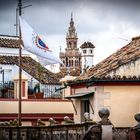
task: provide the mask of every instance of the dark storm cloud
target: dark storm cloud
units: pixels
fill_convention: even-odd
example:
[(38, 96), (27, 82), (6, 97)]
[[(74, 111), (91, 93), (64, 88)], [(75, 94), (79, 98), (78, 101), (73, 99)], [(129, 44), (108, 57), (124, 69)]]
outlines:
[(17, 1), (18, 0), (0, 0), (0, 12), (2, 10), (6, 10), (11, 9), (11, 7), (15, 6), (15, 5)]
[[(22, 0), (23, 2), (23, 6), (25, 6), (29, 4), (32, 4), (32, 6), (28, 8), (22, 10), (23, 16), (32, 27), (38, 32), (42, 34), (66, 34), (67, 29), (69, 25), (70, 17), (70, 13), (73, 12), (75, 24), (79, 33), (93, 32), (95, 33), (101, 31), (109, 29), (109, 27), (111, 23), (120, 22), (129, 22), (135, 26), (139, 27), (140, 23), (139, 22), (140, 16), (139, 11), (140, 13), (140, 1), (134, 0)], [(15, 34), (15, 27), (14, 27), (16, 15), (15, 11), (17, 4), (17, 0), (10, 0), (4, 1), (1, 0), (0, 3), (0, 34), (4, 33), (5, 34), (9, 34), (9, 31), (11, 34)]]

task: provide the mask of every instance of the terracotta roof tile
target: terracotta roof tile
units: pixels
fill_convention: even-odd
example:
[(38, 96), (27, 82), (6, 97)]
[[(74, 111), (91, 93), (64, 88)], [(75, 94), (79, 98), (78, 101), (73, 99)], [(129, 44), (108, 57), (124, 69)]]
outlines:
[(79, 47), (82, 48), (95, 48), (95, 46), (90, 42), (85, 42)]
[(86, 84), (87, 87), (91, 86), (96, 83), (100, 83), (100, 84), (104, 82), (112, 82), (110, 83), (115, 82), (122, 82), (121, 85), (122, 83), (126, 84), (126, 82), (133, 82), (134, 84), (138, 83), (139, 85), (140, 81), (140, 76), (134, 76), (136, 75), (132, 76), (125, 76), (117, 75), (111, 76), (107, 75), (107, 76), (94, 77), (94, 76), (89, 79), (85, 78), (85, 80), (83, 76), (81, 77), (84, 79), (80, 80), (82, 79), (78, 79), (73, 81), (69, 81), (68, 84), (69, 86), (77, 84), (81, 84), (82, 83)]
[(19, 42), (18, 37), (13, 37), (12, 39), (12, 36), (0, 36), (0, 47), (13, 48), (19, 48)]
[[(81, 69), (79, 68), (75, 68), (75, 70), (71, 70), (70, 68), (70, 75), (73, 76), (79, 76), (81, 71)], [(58, 78), (62, 78), (66, 76), (67, 74), (67, 70), (66, 69), (62, 69), (60, 72), (56, 73), (56, 74)]]
[(119, 50), (108, 57), (96, 65), (90, 68), (86, 73), (86, 74), (83, 75), (78, 77), (76, 80), (83, 80), (88, 79), (92, 77), (100, 77), (105, 76), (111, 71), (116, 69), (122, 65), (123, 65), (132, 61), (134, 61), (139, 58), (140, 58), (140, 37), (139, 37), (132, 38), (132, 41), (130, 43), (123, 47)]
[[(43, 84), (54, 84), (59, 83), (59, 79), (56, 75), (40, 65), (40, 64), (30, 57), (22, 57), (22, 69), (32, 76), (37, 80), (41, 82)], [(18, 65), (18, 56), (0, 56), (0, 64), (3, 64), (16, 65), (14, 64)]]

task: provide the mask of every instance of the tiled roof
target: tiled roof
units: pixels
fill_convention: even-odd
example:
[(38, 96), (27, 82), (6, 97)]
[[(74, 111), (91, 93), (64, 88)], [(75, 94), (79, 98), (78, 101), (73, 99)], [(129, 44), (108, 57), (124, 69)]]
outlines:
[(90, 42), (85, 42), (79, 47), (82, 48), (95, 48), (95, 46)]
[(19, 42), (18, 37), (14, 36), (12, 36), (0, 35), (0, 47), (13, 48), (19, 48)]
[(132, 76), (127, 76), (115, 75), (113, 76), (105, 76), (97, 77), (93, 77), (89, 79), (85, 79), (85, 80), (80, 79), (73, 81), (69, 81), (68, 84), (69, 86), (83, 83), (86, 84), (87, 87), (91, 86), (96, 83), (97, 83), (101, 84), (105, 82), (106, 84), (107, 82), (113, 84), (114, 81), (115, 83), (118, 82), (122, 84), (120, 85), (125, 84), (129, 85), (128, 84), (128, 82), (131, 82), (131, 86), (132, 85), (140, 84), (140, 76), (134, 76), (136, 75)]
[[(73, 70), (70, 69), (70, 73), (68, 73), (72, 76), (79, 76), (80, 74), (80, 70), (81, 72), (80, 68), (76, 68)], [(58, 78), (62, 78), (66, 76), (67, 74), (67, 70), (65, 69), (61, 69), (61, 71), (57, 73), (56, 74)]]
[[(46, 84), (54, 84), (59, 82), (59, 80), (57, 76), (56, 75), (45, 68), (43, 67), (37, 62), (30, 57), (22, 57), (22, 69), (35, 78), (35, 79), (39, 81), (43, 84), (43, 83)], [(0, 56), (0, 64), (11, 64), (15, 65), (14, 64), (18, 65), (18, 56)]]
[(116, 69), (122, 65), (123, 65), (132, 61), (134, 61), (139, 58), (140, 58), (140, 37), (134, 37), (130, 43), (123, 47), (119, 50), (96, 65), (92, 67), (88, 70), (87, 71), (87, 72), (77, 78), (76, 80), (81, 80), (90, 79), (92, 77), (100, 77), (105, 76), (111, 71)]
[(121, 80), (119, 81), (124, 80), (122, 81), (127, 80), (139, 80), (140, 82), (140, 76), (134, 76), (136, 75), (132, 76), (123, 76), (119, 75), (115, 75), (113, 76), (103, 76), (96, 78), (97, 77), (93, 77), (90, 79), (94, 79), (98, 81), (99, 80), (106, 80), (104, 81), (109, 80), (119, 80), (117, 81)]

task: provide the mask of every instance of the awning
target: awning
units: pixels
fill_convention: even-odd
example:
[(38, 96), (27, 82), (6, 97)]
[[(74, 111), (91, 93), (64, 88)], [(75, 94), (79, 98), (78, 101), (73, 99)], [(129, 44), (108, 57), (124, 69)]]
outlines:
[(66, 99), (77, 98), (90, 98), (88, 97), (93, 96), (94, 92), (87, 92), (85, 93), (78, 93), (65, 97)]

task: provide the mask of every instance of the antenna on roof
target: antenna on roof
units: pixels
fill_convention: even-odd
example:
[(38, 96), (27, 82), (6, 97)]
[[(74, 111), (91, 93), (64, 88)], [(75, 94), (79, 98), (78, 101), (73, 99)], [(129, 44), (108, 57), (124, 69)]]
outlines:
[(71, 12), (71, 20), (73, 20), (73, 12)]
[[(19, 30), (18, 23), (18, 15), (19, 9), (19, 5), (17, 5), (16, 10), (16, 23), (14, 25), (16, 28), (16, 36), (18, 36), (18, 28)], [(31, 3), (30, 5), (22, 6), (21, 9), (24, 9), (29, 7), (32, 6)], [(21, 14), (22, 14), (22, 13), (21, 12)]]
[(119, 37), (117, 38), (125, 41), (130, 41), (128, 39)]

